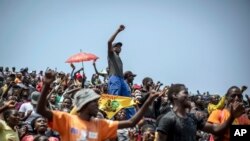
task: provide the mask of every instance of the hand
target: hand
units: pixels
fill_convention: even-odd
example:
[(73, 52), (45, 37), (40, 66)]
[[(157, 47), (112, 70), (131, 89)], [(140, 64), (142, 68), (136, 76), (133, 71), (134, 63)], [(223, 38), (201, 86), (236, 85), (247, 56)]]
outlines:
[(143, 140), (149, 141), (147, 140), (151, 141), (149, 140), (154, 140), (155, 136), (153, 131), (153, 133), (149, 131), (147, 131), (143, 133)]
[(70, 65), (73, 70), (75, 69), (75, 67), (73, 63), (70, 64)]
[(230, 103), (229, 107), (230, 105), (230, 111), (233, 118), (236, 118), (242, 115), (243, 113), (244, 115), (245, 109), (243, 106), (243, 103), (241, 103), (237, 101), (233, 102), (235, 103)]
[(241, 87), (241, 91), (244, 92), (248, 87), (244, 85), (244, 86)]
[(167, 85), (165, 86), (164, 87), (164, 88), (162, 89), (167, 90), (171, 87)]
[(15, 108), (16, 104), (16, 101), (11, 100), (6, 103), (4, 104), (9, 108)]
[(45, 72), (45, 74), (43, 82), (45, 84), (49, 84), (50, 85), (55, 79), (56, 74), (53, 70), (49, 70)]
[(17, 129), (20, 137), (21, 137), (25, 136), (28, 132), (28, 128), (25, 124), (25, 126), (21, 126), (23, 127)]
[(130, 141), (135, 141), (138, 135), (138, 134), (134, 128), (130, 129), (129, 129), (128, 133)]
[(249, 96), (246, 94), (245, 96), (247, 100), (249, 100)]
[(118, 30), (119, 32), (124, 30), (125, 28), (125, 26), (124, 25), (120, 25), (119, 29)]
[(205, 114), (200, 111), (197, 111), (195, 114), (198, 119), (204, 119), (205, 118)]
[(155, 90), (151, 90), (153, 91), (150, 91), (150, 94), (147, 100), (147, 101), (151, 103), (153, 101), (158, 97), (162, 96), (163, 94), (163, 92), (156, 92)]
[(169, 90), (170, 87), (169, 86), (165, 86), (163, 89), (164, 94), (166, 95)]
[(30, 116), (33, 110), (28, 110), (27, 112), (27, 116)]

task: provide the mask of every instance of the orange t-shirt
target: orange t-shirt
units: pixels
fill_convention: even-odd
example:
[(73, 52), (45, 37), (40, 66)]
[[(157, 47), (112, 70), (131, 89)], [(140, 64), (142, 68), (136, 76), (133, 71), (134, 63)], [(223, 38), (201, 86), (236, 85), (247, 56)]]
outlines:
[[(230, 116), (230, 112), (228, 110), (224, 109), (222, 110), (214, 110), (210, 115), (208, 119), (208, 122), (215, 124), (221, 124), (225, 122), (229, 117)], [(245, 116), (243, 115), (239, 117), (234, 120), (232, 124), (235, 125), (250, 125), (250, 120)], [(229, 141), (230, 139), (230, 131), (228, 128), (228, 130), (223, 136), (223, 140), (221, 141)]]
[(118, 122), (119, 121), (112, 121), (110, 120), (93, 118), (89, 121), (85, 121), (81, 119), (76, 115), (71, 115), (67, 113), (58, 111), (53, 111), (53, 119), (50, 123), (49, 121), (49, 126), (54, 130), (58, 131), (61, 137), (61, 141), (102, 141), (108, 139), (112, 139), (116, 137), (117, 136)]

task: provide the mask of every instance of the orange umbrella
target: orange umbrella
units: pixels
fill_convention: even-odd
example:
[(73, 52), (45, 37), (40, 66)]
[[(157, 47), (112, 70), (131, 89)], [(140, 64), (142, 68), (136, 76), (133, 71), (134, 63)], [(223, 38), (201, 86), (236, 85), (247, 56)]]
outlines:
[(70, 57), (66, 60), (66, 63), (72, 63), (81, 62), (95, 60), (99, 58), (100, 57), (98, 57), (95, 55), (91, 53), (87, 53), (82, 52), (78, 53)]

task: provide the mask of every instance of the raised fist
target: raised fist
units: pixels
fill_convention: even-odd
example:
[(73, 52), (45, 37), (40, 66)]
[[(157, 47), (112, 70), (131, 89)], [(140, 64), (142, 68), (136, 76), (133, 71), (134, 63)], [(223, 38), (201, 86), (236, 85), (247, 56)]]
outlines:
[(53, 70), (49, 70), (45, 72), (44, 83), (47, 84), (51, 84), (55, 79), (56, 74)]
[(70, 64), (70, 65), (72, 69), (75, 69), (75, 67), (73, 63)]
[(124, 25), (120, 25), (119, 29), (118, 30), (118, 31), (122, 31), (126, 28), (125, 27)]
[(5, 105), (9, 108), (15, 108), (16, 104), (16, 101), (11, 100), (5, 103)]

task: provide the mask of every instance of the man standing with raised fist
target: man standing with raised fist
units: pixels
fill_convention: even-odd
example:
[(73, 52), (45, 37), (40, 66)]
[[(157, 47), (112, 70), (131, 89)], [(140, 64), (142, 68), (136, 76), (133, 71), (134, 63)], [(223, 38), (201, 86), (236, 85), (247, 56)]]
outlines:
[[(125, 82), (123, 76), (123, 64), (121, 59), (119, 55), (121, 51), (122, 43), (120, 42), (113, 43), (113, 42), (118, 34), (119, 33), (125, 29), (125, 27), (124, 25), (120, 25), (118, 29), (116, 31), (111, 37), (108, 42), (108, 58), (109, 72), (108, 91), (109, 95), (110, 94), (122, 96), (131, 97), (131, 93), (128, 86)], [(134, 113), (135, 115), (135, 110), (132, 108), (128, 109), (126, 109), (126, 115), (127, 119), (131, 117)]]

